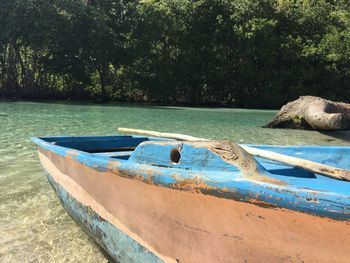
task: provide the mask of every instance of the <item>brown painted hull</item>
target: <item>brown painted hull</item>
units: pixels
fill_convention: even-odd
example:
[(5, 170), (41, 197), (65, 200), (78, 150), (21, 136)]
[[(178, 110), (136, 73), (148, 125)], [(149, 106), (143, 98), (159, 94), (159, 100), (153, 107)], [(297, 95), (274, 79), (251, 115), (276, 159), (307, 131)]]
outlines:
[(220, 198), (195, 192), (175, 190), (154, 185), (137, 180), (123, 177), (116, 171), (112, 172), (100, 172), (85, 166), (70, 158), (59, 156), (41, 149), (39, 153), (42, 164), (56, 182), (83, 205), (88, 206), (100, 216), (125, 233), (164, 261), (169, 262), (324, 262), (350, 262), (350, 227), (349, 222), (332, 220), (289, 210), (274, 208), (265, 208), (253, 204)]

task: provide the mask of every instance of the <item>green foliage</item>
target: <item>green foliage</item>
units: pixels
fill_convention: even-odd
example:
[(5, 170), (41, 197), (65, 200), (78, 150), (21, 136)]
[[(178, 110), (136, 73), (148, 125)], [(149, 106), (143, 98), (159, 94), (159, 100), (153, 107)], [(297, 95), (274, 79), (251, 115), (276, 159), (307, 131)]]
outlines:
[(350, 100), (350, 15), (350, 3), (345, 0), (145, 0), (83, 0), (1, 0), (0, 8), (0, 97), (27, 98), (61, 98), (156, 102), (160, 103), (211, 104), (229, 104), (246, 107), (277, 107), (301, 95), (316, 95), (338, 100)]

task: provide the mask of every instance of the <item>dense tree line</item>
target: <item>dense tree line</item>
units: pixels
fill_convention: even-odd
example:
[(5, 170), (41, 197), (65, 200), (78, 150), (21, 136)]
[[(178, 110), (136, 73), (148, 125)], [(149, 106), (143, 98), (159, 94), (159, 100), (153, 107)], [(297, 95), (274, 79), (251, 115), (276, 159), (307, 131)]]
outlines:
[(81, 98), (90, 99), (126, 101), (140, 101), (175, 104), (229, 104), (246, 107), (278, 107), (289, 100), (308, 94), (321, 96), (331, 99), (350, 100), (350, 5), (349, 0), (130, 0), (0, 0), (0, 97), (41, 99), (45, 98), (76, 99)]

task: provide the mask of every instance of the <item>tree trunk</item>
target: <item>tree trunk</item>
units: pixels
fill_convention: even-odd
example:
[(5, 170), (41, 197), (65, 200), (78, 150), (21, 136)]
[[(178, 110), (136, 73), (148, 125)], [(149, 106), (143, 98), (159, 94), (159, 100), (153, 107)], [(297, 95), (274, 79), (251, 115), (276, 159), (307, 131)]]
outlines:
[(350, 104), (339, 102), (335, 102), (317, 97), (309, 96), (304, 96), (283, 106), (280, 111), (271, 122), (266, 125), (266, 127), (273, 128), (285, 128), (306, 129), (321, 130), (325, 131), (350, 129)]

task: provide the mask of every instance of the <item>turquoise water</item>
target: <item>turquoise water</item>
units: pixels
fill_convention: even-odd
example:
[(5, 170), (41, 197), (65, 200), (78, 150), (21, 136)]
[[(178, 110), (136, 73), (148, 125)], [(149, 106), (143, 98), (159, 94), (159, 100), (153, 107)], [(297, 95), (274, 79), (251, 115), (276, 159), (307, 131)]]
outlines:
[(18, 102), (0, 102), (0, 262), (109, 262), (100, 251), (65, 213), (58, 201), (44, 176), (38, 160), (35, 147), (30, 141), (31, 136), (60, 135), (105, 135), (116, 134), (117, 127), (128, 127), (182, 133), (200, 137), (216, 139), (230, 139), (242, 143), (257, 143), (290, 145), (294, 144), (339, 145), (350, 145), (347, 141), (340, 139), (349, 136), (345, 133), (335, 133), (336, 137), (309, 131), (270, 129), (260, 128), (273, 117), (276, 111), (229, 109), (184, 108), (174, 107), (139, 107), (108, 105), (88, 105)]

